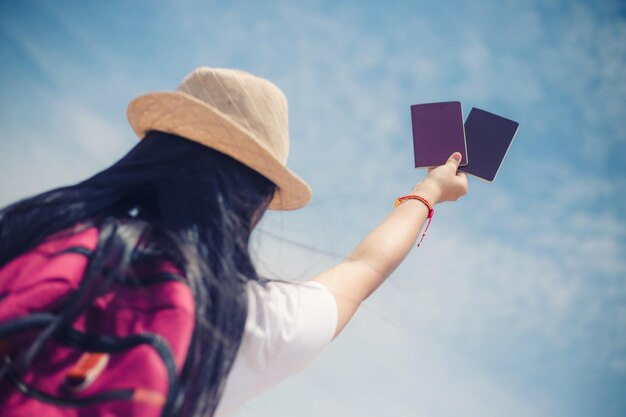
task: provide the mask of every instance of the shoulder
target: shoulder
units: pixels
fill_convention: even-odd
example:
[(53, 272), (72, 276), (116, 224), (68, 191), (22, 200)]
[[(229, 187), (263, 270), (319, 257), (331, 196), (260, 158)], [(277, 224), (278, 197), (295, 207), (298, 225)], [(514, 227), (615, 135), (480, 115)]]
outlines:
[(220, 415), (228, 415), (242, 403), (305, 368), (333, 338), (337, 321), (337, 307), (334, 297), (326, 287), (316, 282), (296, 282), (272, 281), (261, 283), (252, 281), (247, 284), (248, 304), (248, 314), (243, 339), (235, 362), (229, 375), (220, 407)]
[(247, 286), (248, 300), (248, 316), (244, 336), (244, 342), (248, 341), (267, 347), (257, 365), (261, 367), (284, 354), (294, 352), (308, 353), (316, 348), (329, 342), (333, 337), (337, 319), (337, 310), (335, 301), (333, 296), (327, 288), (316, 282), (298, 282), (270, 281), (265, 283), (251, 282)]

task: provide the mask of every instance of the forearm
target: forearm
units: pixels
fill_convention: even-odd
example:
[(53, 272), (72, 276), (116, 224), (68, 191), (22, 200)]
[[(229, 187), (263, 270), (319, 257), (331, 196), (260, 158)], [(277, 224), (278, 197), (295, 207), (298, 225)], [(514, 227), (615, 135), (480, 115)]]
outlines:
[[(428, 217), (429, 211), (425, 204), (417, 200), (408, 200), (392, 211), (389, 216), (364, 239), (344, 262), (314, 278), (330, 289), (337, 301), (339, 317), (337, 333), (339, 333), (358, 308), (361, 302), (371, 295), (399, 265), (414, 246), (425, 221)], [(412, 193), (421, 195), (429, 201), (435, 202), (437, 197), (426, 187), (417, 186)]]
[(427, 206), (418, 200), (408, 200), (391, 212), (387, 218), (362, 241), (348, 258), (346, 262), (358, 263), (362, 264), (372, 271), (366, 280), (362, 278), (354, 278), (358, 283), (358, 288), (354, 288), (363, 301), (384, 282), (384, 281), (399, 265), (415, 245), (417, 240), (429, 213)]
[[(337, 303), (338, 319), (336, 334), (340, 332), (357, 310), (361, 302), (374, 292), (404, 259), (416, 241), (429, 213), (427, 206), (422, 201), (410, 199), (404, 202), (398, 207), (376, 228), (361, 242), (355, 250), (344, 262), (314, 278), (314, 280), (324, 284), (333, 294)], [(458, 165), (461, 159), (461, 153), (455, 152), (444, 165), (431, 169), (426, 179), (413, 188), (412, 194), (423, 197), (432, 205), (446, 201), (455, 201), (467, 192), (467, 176), (463, 173), (458, 173)]]

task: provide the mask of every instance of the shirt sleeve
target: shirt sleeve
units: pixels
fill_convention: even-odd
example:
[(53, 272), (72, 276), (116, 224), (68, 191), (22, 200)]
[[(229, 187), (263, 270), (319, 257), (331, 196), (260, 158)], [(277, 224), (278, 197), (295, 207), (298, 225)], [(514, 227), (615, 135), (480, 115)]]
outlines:
[(325, 286), (316, 282), (305, 283), (273, 281), (265, 284), (254, 282), (248, 283), (248, 314), (243, 339), (235, 361), (228, 377), (222, 399), (216, 415), (222, 417), (230, 415), (245, 401), (305, 368), (333, 338), (337, 323), (337, 306), (333, 295)]

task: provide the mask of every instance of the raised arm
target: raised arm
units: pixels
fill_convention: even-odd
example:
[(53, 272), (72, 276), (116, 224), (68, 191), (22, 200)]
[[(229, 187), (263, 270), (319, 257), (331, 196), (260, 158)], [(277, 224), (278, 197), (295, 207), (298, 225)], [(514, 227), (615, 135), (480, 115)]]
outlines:
[[(427, 206), (418, 200), (407, 200), (391, 212), (389, 216), (362, 241), (348, 258), (336, 266), (316, 276), (313, 280), (322, 283), (334, 294), (338, 308), (338, 322), (335, 336), (339, 334), (364, 300), (378, 288), (403, 260), (414, 245), (429, 213)], [(467, 176), (463, 173), (457, 172), (461, 154), (455, 153), (449, 159), (445, 165), (432, 169), (424, 180), (413, 187), (411, 194), (423, 197), (433, 205), (447, 201), (455, 201), (467, 192)]]

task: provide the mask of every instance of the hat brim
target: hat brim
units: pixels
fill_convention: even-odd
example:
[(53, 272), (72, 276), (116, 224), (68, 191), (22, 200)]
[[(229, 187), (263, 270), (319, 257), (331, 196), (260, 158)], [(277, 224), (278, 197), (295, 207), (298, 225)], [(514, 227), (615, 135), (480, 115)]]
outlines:
[(230, 156), (256, 171), (274, 183), (278, 187), (268, 208), (274, 210), (294, 210), (304, 206), (311, 200), (312, 192), (308, 184), (272, 155), (261, 142), (243, 128), (233, 122), (223, 113), (191, 95), (180, 92), (156, 92), (137, 97), (129, 103), (127, 114), (131, 126), (137, 135), (142, 139), (149, 130), (156, 130), (181, 136), (212, 148)]

